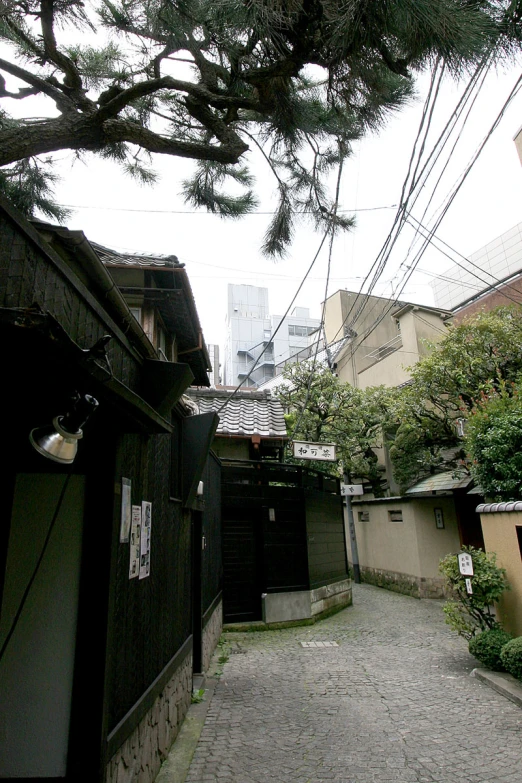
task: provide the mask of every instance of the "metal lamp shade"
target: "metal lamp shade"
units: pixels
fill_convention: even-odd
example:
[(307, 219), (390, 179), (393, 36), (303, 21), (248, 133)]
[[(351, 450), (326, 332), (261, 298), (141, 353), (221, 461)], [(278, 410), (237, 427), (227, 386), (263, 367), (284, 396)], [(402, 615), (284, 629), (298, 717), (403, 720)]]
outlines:
[(62, 464), (71, 464), (74, 460), (76, 456), (78, 446), (78, 442), (83, 436), (83, 431), (80, 429), (74, 433), (68, 432), (59, 425), (64, 418), (60, 416), (54, 418), (51, 426), (45, 426), (33, 429), (30, 433), (29, 438), (32, 445), (38, 452), (47, 458)]

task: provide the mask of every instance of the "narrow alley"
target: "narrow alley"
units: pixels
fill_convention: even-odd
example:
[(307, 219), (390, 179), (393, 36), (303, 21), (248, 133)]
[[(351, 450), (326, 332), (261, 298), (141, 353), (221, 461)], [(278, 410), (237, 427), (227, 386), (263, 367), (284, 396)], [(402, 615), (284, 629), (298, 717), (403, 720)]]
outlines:
[(469, 675), (477, 663), (468, 653), (466, 643), (445, 626), (441, 601), (417, 600), (363, 584), (354, 588), (354, 606), (313, 626), (272, 631), (224, 634), (229, 657), (223, 665), (185, 783), (269, 783), (410, 783), (522, 783), (522, 709)]

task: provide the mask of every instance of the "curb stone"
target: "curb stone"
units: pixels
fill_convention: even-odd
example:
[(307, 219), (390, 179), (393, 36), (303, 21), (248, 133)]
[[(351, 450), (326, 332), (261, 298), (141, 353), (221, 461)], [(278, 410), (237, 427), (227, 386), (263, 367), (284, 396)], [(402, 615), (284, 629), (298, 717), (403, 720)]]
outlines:
[(520, 707), (522, 707), (522, 684), (511, 675), (506, 673), (496, 672), (486, 669), (476, 668), (472, 670), (471, 675), (483, 682), (502, 695), (509, 699)]
[(189, 768), (205, 722), (206, 717), (214, 692), (217, 683), (217, 679), (207, 678), (205, 684), (205, 697), (203, 702), (191, 704), (178, 734), (172, 746), (166, 759), (163, 763), (154, 783), (185, 783)]

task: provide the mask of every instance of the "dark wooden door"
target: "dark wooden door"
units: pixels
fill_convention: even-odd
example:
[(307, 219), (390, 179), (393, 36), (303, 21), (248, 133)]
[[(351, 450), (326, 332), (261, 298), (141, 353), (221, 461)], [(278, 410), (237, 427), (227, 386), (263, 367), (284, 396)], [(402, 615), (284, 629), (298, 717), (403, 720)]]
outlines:
[(224, 575), (223, 594), (224, 616), (225, 622), (240, 622), (261, 620), (260, 541), (260, 513), (250, 509), (223, 509), (223, 563)]

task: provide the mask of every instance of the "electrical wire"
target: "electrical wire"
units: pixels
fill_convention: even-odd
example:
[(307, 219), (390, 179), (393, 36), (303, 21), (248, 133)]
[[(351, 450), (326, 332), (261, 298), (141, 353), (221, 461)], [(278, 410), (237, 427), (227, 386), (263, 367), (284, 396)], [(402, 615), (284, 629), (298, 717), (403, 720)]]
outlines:
[[(325, 313), (328, 291), (335, 233), (335, 221), (337, 212), (344, 159), (342, 157), (339, 165), (336, 185), (335, 198), (330, 225), (331, 230), (330, 239), (326, 281), (321, 318), (321, 327), (323, 331), (327, 361), (329, 369), (331, 369), (331, 363), (328, 351), (327, 344), (325, 326)], [(308, 380), (306, 394), (298, 419), (293, 429), (294, 433), (298, 431), (301, 422), (310, 397), (313, 377), (315, 374), (320, 341), (318, 339), (316, 343), (315, 352)]]
[[(364, 298), (347, 327), (348, 332), (359, 317), (368, 301), (372, 291), (383, 272), (392, 249), (396, 242), (404, 221), (404, 211), (413, 190), (414, 179), (418, 170), (419, 158), (416, 162), (418, 145), (423, 151), (433, 113), (432, 104), (438, 95), (442, 68), (440, 70), (438, 60), (432, 73), (429, 89), (424, 104), (419, 125), (403, 183), (398, 207), (390, 230), (375, 260), (363, 281), (359, 290), (333, 340), (337, 339), (354, 310), (360, 297)], [(363, 296), (362, 291), (373, 273), (372, 281)]]
[[(432, 233), (432, 237), (429, 241), (438, 251), (448, 258), (453, 261), (455, 265), (477, 279), (488, 287), (492, 288), (509, 300), (517, 304), (520, 304), (520, 300), (515, 299), (508, 294), (501, 288), (497, 285), (502, 285), (502, 281), (495, 277), (492, 273), (488, 272), (472, 262), (464, 256), (461, 257), (477, 269), (492, 277), (495, 283), (491, 283), (491, 282), (468, 269), (462, 264), (458, 262), (451, 256), (433, 243), (433, 238), (439, 239)], [(428, 231), (426, 227), (414, 218), (421, 230)], [(512, 286), (513, 290), (522, 296), (522, 291)], [(427, 236), (420, 231), (421, 236)], [(419, 230), (414, 225), (415, 230)]]
[[(82, 209), (104, 211), (112, 211), (127, 212), (145, 214), (170, 214), (208, 216), (222, 217), (216, 213), (199, 210), (162, 210), (115, 207), (92, 205), (61, 204), (60, 206), (69, 209)], [(394, 209), (398, 206), (395, 204), (365, 208), (341, 209), (337, 213), (346, 213), (365, 212)], [(277, 214), (275, 210), (263, 211), (254, 210), (242, 216), (243, 218), (251, 216), (265, 216)], [(292, 210), (292, 213), (296, 215), (305, 214), (313, 214), (312, 210)]]
[(400, 289), (397, 296), (365, 332), (357, 344), (350, 344), (350, 359), (362, 343), (377, 327), (397, 304), (400, 296), (436, 231), (457, 195), (470, 172), (484, 148), (501, 121), (509, 105), (522, 87), (522, 75), (520, 75), (485, 137), (477, 149), (451, 192), (446, 199), (440, 214), (435, 223), (434, 227), (428, 230), (428, 236), (424, 237), (423, 245), (406, 271), (401, 282)]
[[(412, 179), (408, 198), (404, 200), (402, 195), (397, 215), (411, 201), (411, 209), (417, 201), (425, 185), (428, 178), (437, 162), (475, 89), (475, 94), (464, 118), (465, 123), (483, 86), (485, 78), (493, 60), (494, 47), (484, 57), (477, 67), (455, 109), (438, 138), (427, 160), (421, 169), (419, 175), (415, 177), (420, 160), (418, 161)], [(441, 178), (447, 167), (460, 137), (462, 131), (460, 131), (436, 183), (425, 211), (428, 209)], [(346, 328), (350, 329), (361, 314), (367, 302), (375, 284), (375, 278), (378, 278), (379, 270), (374, 275), (373, 284), (367, 292), (365, 300)], [(386, 256), (384, 266), (389, 259), (390, 253), (405, 223), (404, 213), (390, 248), (386, 248)], [(337, 337), (348, 319), (356, 303), (356, 298), (336, 336)], [(402, 268), (409, 256), (415, 241), (414, 237), (406, 258), (400, 266), (398, 272)], [(427, 109), (427, 104), (430, 99), (429, 92), (423, 114), (423, 119)], [(430, 120), (433, 113), (433, 104), (429, 114)], [(433, 75), (430, 87), (430, 92), (434, 83)], [(407, 182), (411, 166), (411, 162), (405, 182)], [(440, 85), (440, 79), (437, 83), (437, 89)], [(395, 222), (391, 230), (395, 231)], [(406, 190), (403, 185), (403, 195)], [(386, 246), (386, 241), (381, 252)], [(359, 294), (364, 286), (364, 281)], [(429, 130), (428, 126), (425, 136)]]

